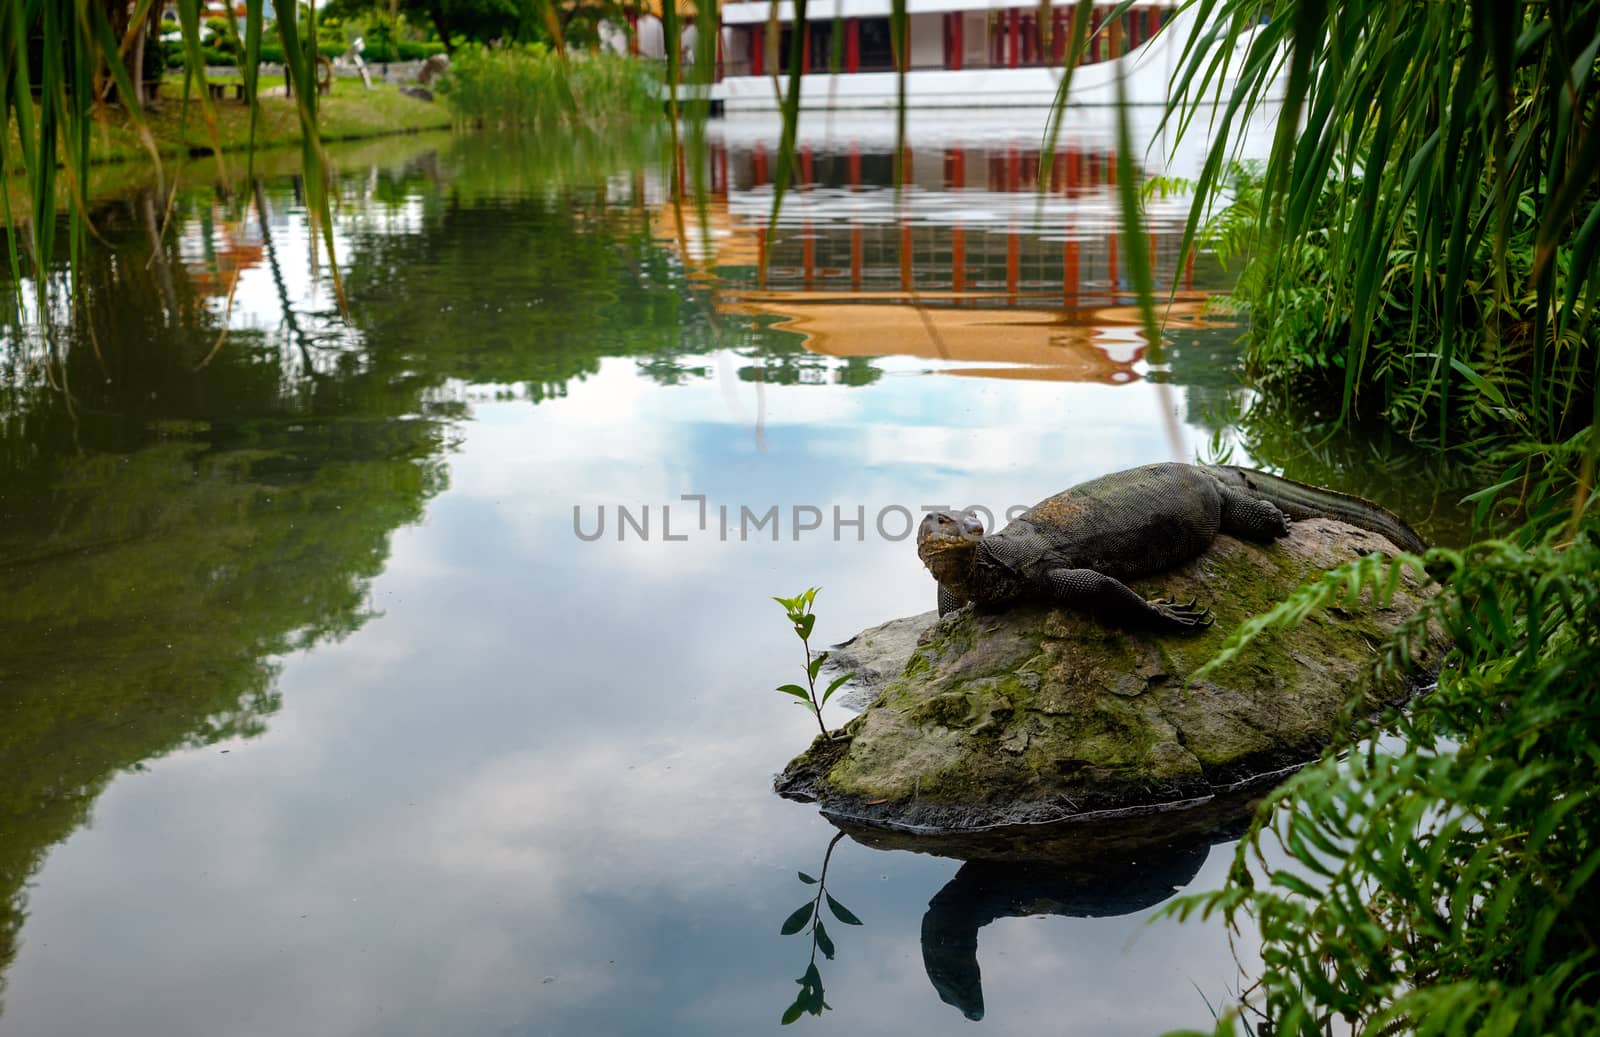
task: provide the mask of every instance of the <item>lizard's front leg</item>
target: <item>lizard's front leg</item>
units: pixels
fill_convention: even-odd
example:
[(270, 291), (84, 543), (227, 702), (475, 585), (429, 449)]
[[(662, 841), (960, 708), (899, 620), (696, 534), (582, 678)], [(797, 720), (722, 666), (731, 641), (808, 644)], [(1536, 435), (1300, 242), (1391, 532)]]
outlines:
[(946, 588), (943, 584), (939, 584), (937, 598), (938, 615), (941, 617), (960, 609), (967, 601)]
[(1164, 598), (1147, 600), (1118, 580), (1092, 569), (1076, 568), (1059, 568), (1048, 571), (1044, 577), (1045, 589), (1050, 598), (1060, 603), (1091, 610), (1098, 607), (1120, 618), (1136, 620), (1184, 630), (1195, 630), (1209, 627), (1214, 619), (1208, 607), (1196, 605), (1195, 601), (1183, 603)]
[(1221, 508), (1220, 521), (1222, 531), (1260, 543), (1266, 543), (1288, 534), (1290, 522), (1283, 512), (1273, 503), (1231, 486), (1221, 485)]

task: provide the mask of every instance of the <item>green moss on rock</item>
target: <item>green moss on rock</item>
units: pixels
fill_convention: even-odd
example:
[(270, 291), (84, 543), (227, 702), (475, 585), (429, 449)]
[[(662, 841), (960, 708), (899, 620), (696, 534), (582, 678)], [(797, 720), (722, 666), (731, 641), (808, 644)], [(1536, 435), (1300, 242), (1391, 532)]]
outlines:
[[(1247, 617), (1269, 610), (1308, 578), (1359, 555), (1394, 548), (1379, 536), (1328, 519), (1294, 523), (1290, 535), (1268, 546), (1221, 537), (1209, 552), (1180, 569), (1134, 585), (1144, 595), (1202, 599), (1217, 614), (1215, 627), (1189, 635), (1118, 629), (1087, 613), (1030, 604), (994, 614), (965, 609), (930, 623), (909, 660), (872, 705), (849, 725), (849, 741), (810, 749), (778, 776), (780, 793), (816, 800), (835, 815), (889, 825), (965, 829), (1062, 818), (1097, 810), (1152, 807), (1211, 794), (1216, 789), (1313, 759), (1348, 721), (1347, 703), (1357, 694), (1368, 711), (1407, 696), (1413, 678), (1378, 679), (1372, 649), (1412, 613), (1427, 591), (1408, 572), (1391, 604), (1313, 617), (1296, 629), (1259, 637), (1247, 653), (1199, 682), (1187, 677), (1216, 654), (1229, 632)], [(1435, 641), (1420, 660), (1424, 668), (1436, 667), (1443, 645)]]

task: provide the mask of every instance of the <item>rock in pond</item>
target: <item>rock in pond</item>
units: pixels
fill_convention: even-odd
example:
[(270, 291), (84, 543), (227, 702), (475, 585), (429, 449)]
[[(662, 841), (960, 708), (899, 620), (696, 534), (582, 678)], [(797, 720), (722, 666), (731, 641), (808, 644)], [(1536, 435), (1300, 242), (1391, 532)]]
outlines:
[[(1294, 629), (1262, 635), (1236, 660), (1201, 680), (1188, 680), (1244, 619), (1271, 609), (1308, 579), (1361, 555), (1397, 550), (1380, 536), (1328, 518), (1294, 522), (1289, 535), (1266, 546), (1221, 536), (1205, 554), (1177, 569), (1131, 584), (1141, 594), (1207, 602), (1215, 612), (1216, 625), (1200, 633), (1160, 633), (1114, 626), (1086, 612), (1032, 604), (990, 614), (966, 607), (941, 619), (929, 615), (909, 659), (840, 737), (818, 740), (775, 779), (778, 793), (818, 804), (837, 823), (933, 834), (1003, 830), (1176, 809), (1275, 778), (1314, 759), (1350, 719), (1346, 706), (1357, 693), (1370, 711), (1405, 699), (1442, 656), (1443, 638), (1433, 633), (1418, 655), (1418, 674), (1378, 679), (1375, 650), (1431, 592), (1408, 569), (1389, 605), (1318, 611)], [(869, 631), (846, 645), (893, 644)], [(889, 666), (884, 649), (871, 662), (877, 669)]]

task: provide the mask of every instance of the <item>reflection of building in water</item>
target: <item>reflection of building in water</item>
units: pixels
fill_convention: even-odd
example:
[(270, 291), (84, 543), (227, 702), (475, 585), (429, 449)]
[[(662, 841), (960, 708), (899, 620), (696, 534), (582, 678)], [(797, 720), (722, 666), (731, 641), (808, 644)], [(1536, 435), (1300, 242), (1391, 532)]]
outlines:
[[(899, 92), (890, 0), (813, 0), (797, 37), (795, 5), (789, 0), (725, 0), (716, 11), (721, 23), (710, 95), (731, 111), (777, 108), (772, 78), (800, 72), (802, 107), (851, 108), (894, 107)], [(947, 107), (1050, 105), (1079, 11), (1074, 4), (995, 6), (979, 0), (919, 0), (908, 7), (905, 36), (907, 103), (914, 106)], [(1126, 7), (1110, 2), (1096, 3), (1088, 14), (1087, 47), (1075, 76), (1070, 104), (1109, 104), (1118, 68), (1127, 70), (1131, 100), (1141, 104), (1161, 104), (1195, 19), (1178, 15), (1173, 0), (1136, 0)], [(648, 2), (630, 17), (631, 30), (607, 40), (613, 48), (661, 58), (667, 50), (657, 2)], [(676, 0), (684, 35), (678, 49), (691, 60), (695, 32), (693, 2)]]
[(211, 219), (190, 221), (184, 224), (178, 241), (179, 253), (195, 290), (199, 296), (228, 296), (243, 272), (261, 264), (266, 259), (266, 244), (253, 210), (248, 208), (244, 219), (230, 219), (219, 209), (213, 209)]
[(671, 232), (690, 263), (714, 265), (718, 310), (771, 318), (801, 335), (812, 354), (835, 357), (902, 356), (960, 363), (956, 373), (1114, 383), (1132, 381), (1148, 349), (1126, 281), (1127, 248), (1146, 249), (1160, 278), (1177, 276), (1180, 286), (1163, 316), (1169, 325), (1201, 326), (1204, 295), (1193, 290), (1192, 264), (1179, 253), (1187, 200), (1151, 198), (1148, 207), (1151, 231), (1132, 246), (1121, 233), (1115, 189), (1118, 157), (1109, 151), (1063, 148), (1041, 169), (1040, 152), (1014, 147), (982, 148), (951, 147), (902, 155), (903, 191), (878, 186), (893, 181), (894, 155), (854, 148), (839, 152), (798, 151), (795, 189), (786, 193), (776, 223), (771, 225), (775, 156), (762, 145), (732, 149), (713, 142), (708, 159), (710, 195), (703, 226), (693, 205), (684, 203), (682, 234), (671, 208), (657, 226)]

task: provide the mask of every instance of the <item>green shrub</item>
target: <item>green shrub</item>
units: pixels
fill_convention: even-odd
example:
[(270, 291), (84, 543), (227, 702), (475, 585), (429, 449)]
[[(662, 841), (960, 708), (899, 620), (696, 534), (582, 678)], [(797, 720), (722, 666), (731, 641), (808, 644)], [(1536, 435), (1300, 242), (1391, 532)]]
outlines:
[[(1392, 588), (1395, 567), (1428, 565), (1443, 589), (1378, 655), (1385, 665), (1403, 665), (1428, 621), (1444, 629), (1454, 645), (1434, 688), (1391, 717), (1342, 758), (1333, 751), (1271, 794), (1236, 854), (1225, 889), (1175, 902), (1173, 913), (1216, 912), (1236, 926), (1252, 918), (1262, 934), (1263, 973), (1249, 1001), (1273, 1034), (1581, 1035), (1600, 1030), (1600, 974), (1595, 935), (1600, 929), (1600, 789), (1592, 779), (1600, 750), (1600, 499), (1592, 483), (1595, 429), (1556, 447), (1523, 446), (1496, 486), (1478, 496), (1485, 513), (1502, 496), (1523, 510), (1524, 524), (1507, 537), (1390, 561), (1376, 554), (1337, 568), (1231, 638), (1220, 659), (1236, 654), (1263, 630), (1300, 622), (1308, 613)], [(1226, 1017), (1216, 1032), (1233, 1032)]]
[[(1259, 237), (1263, 183), (1259, 171), (1236, 166), (1232, 171), (1233, 202), (1207, 229), (1211, 244), (1223, 255), (1249, 254), (1231, 298), (1251, 315), (1246, 362), (1258, 387), (1326, 397), (1340, 394), (1353, 356), (1360, 351), (1364, 376), (1355, 404), (1408, 434), (1436, 428), (1446, 397), (1453, 440), (1535, 433), (1542, 411), (1558, 411), (1557, 428), (1588, 415), (1595, 388), (1593, 373), (1600, 351), (1580, 323), (1561, 338), (1541, 344), (1534, 339), (1535, 199), (1523, 194), (1508, 226), (1503, 270), (1509, 293), (1501, 297), (1492, 247), (1481, 248), (1469, 258), (1459, 293), (1446, 299), (1443, 278), (1421, 274), (1417, 267), (1429, 263), (1413, 214), (1403, 214), (1383, 256), (1364, 347), (1348, 308), (1329, 304), (1339, 295), (1339, 250), (1362, 217), (1348, 202), (1365, 188), (1359, 175), (1325, 188), (1311, 209), (1310, 228), (1291, 242)], [(1437, 341), (1447, 318), (1459, 328), (1479, 329), (1459, 344), (1450, 364), (1444, 365), (1428, 343)], [(1566, 292), (1573, 265), (1573, 249), (1563, 244), (1555, 249), (1553, 281), (1558, 296)], [(1543, 373), (1561, 383), (1554, 387), (1536, 380), (1532, 354), (1541, 349), (1556, 360)], [(1480, 184), (1478, 207), (1487, 206), (1494, 184)], [(1585, 298), (1573, 304), (1580, 321), (1590, 315)]]
[(406, 61), (423, 60), (433, 55), (444, 53), (445, 49), (443, 43), (432, 41), (419, 42), (415, 41), (401, 41), (398, 46), (399, 54), (399, 60)]
[(414, 61), (423, 60), (432, 55), (445, 52), (443, 45), (436, 42), (424, 42), (402, 41), (396, 49), (381, 39), (374, 39), (370, 36), (365, 38), (365, 47), (362, 56), (367, 63), (381, 63), (399, 61)]
[(538, 44), (492, 49), (477, 46), (461, 47), (453, 57), (450, 71), (438, 88), (459, 120), (482, 124), (540, 126), (583, 124), (594, 125), (649, 116), (660, 111), (659, 85), (643, 63), (615, 54), (578, 55), (565, 59)]

